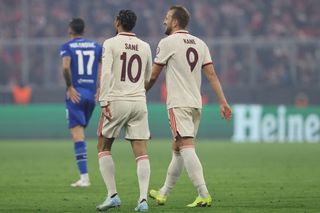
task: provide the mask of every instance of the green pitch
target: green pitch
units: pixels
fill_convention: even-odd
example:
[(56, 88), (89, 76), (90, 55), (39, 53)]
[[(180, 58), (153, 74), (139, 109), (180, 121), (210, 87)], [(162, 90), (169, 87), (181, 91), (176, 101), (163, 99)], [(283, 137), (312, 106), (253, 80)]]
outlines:
[[(320, 212), (320, 144), (234, 144), (226, 142), (198, 141), (197, 150), (204, 168), (207, 185), (215, 200), (213, 207), (189, 209), (184, 206), (193, 201), (196, 196), (196, 192), (185, 171), (169, 197), (165, 206), (156, 206), (153, 200), (149, 200), (150, 212), (223, 212), (237, 213), (260, 212), (281, 212), (285, 213), (312, 212)], [(0, 212), (78, 212), (95, 212), (95, 205), (103, 201), (105, 194), (105, 187), (98, 169), (97, 154), (94, 140), (89, 141), (88, 151), (89, 169), (92, 187), (84, 189), (73, 189), (68, 185), (78, 178), (73, 152), (73, 144), (69, 141), (49, 141), (0, 141)], [(128, 142), (122, 141), (116, 141), (113, 148), (113, 155), (116, 167), (116, 175), (118, 192), (122, 200), (122, 206), (118, 209), (112, 209), (108, 212), (132, 212), (136, 204), (138, 193), (135, 161)], [(151, 163), (151, 177), (150, 188), (158, 188), (163, 183), (171, 156), (169, 140), (158, 141), (153, 139), (149, 144), (149, 152)]]

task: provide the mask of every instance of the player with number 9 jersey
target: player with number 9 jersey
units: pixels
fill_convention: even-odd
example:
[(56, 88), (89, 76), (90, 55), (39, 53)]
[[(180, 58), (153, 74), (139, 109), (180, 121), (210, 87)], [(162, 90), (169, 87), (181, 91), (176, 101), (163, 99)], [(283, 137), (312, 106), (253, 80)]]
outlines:
[(171, 162), (168, 168), (167, 175), (164, 185), (158, 190), (150, 190), (150, 197), (154, 198), (159, 205), (163, 205), (168, 195), (181, 175), (181, 171), (185, 168), (193, 184), (196, 188), (198, 192), (198, 196), (193, 203), (186, 206), (191, 207), (198, 207), (211, 206), (212, 202), (212, 198), (209, 193), (204, 179), (202, 165), (195, 151), (195, 140), (200, 122), (202, 105), (200, 89), (201, 85), (201, 77), (202, 69), (209, 82), (210, 85), (214, 91), (220, 104), (220, 115), (227, 120), (231, 119), (232, 112), (230, 107), (227, 102), (218, 78), (215, 72), (208, 47), (202, 40), (188, 33), (187, 28), (190, 18), (190, 13), (183, 5), (173, 5), (168, 11), (164, 19), (163, 23), (166, 27), (165, 35), (169, 35), (160, 41), (157, 49), (157, 53), (152, 70), (152, 74), (150, 80), (146, 85), (147, 92), (155, 82), (164, 66), (166, 66), (167, 104), (169, 123), (172, 131), (173, 139), (172, 149), (173, 153)]
[(166, 81), (168, 94), (167, 101), (167, 108), (182, 107), (202, 108), (200, 89), (201, 85), (201, 71), (203, 67), (212, 63), (209, 49), (205, 43), (200, 39), (190, 34), (185, 30), (179, 30), (160, 41), (157, 48), (157, 53), (154, 63), (162, 66), (166, 65)]

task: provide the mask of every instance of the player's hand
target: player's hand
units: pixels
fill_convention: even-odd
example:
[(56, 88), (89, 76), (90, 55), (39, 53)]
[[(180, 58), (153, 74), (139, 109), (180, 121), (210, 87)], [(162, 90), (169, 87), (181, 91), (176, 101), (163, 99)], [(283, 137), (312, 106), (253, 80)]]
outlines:
[(232, 112), (231, 107), (226, 103), (222, 103), (224, 104), (220, 104), (220, 113), (221, 117), (227, 120), (228, 121), (230, 121), (232, 117)]
[(108, 121), (111, 121), (112, 117), (111, 110), (110, 112), (109, 105), (105, 106), (103, 106), (102, 109), (102, 113), (106, 118)]
[(71, 86), (71, 88), (70, 86), (67, 90), (67, 98), (69, 99), (74, 103), (79, 103), (80, 101), (80, 95), (76, 90), (75, 88)]

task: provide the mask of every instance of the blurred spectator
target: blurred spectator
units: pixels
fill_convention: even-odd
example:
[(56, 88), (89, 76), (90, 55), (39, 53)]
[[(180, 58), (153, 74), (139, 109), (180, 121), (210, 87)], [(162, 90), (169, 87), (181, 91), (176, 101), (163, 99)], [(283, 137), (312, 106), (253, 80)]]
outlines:
[(303, 92), (299, 92), (296, 96), (295, 101), (295, 106), (299, 108), (307, 107), (309, 102), (308, 96), (304, 93)]
[(1, 45), (0, 47), (0, 55), (3, 57), (0, 57), (0, 85), (6, 85), (9, 80), (9, 69), (8, 64), (5, 59), (5, 55), (2, 51)]
[[(11, 81), (18, 79), (20, 79), (22, 75), (21, 72), (21, 50), (19, 46), (15, 45), (1, 45), (1, 43), (0, 44), (0, 85), (9, 86)], [(1, 38), (0, 41), (1, 42)]]
[(12, 87), (12, 92), (13, 100), (15, 104), (29, 104), (31, 100), (32, 95), (32, 91), (31, 87), (27, 86), (22, 83), (18, 84), (14, 84)]

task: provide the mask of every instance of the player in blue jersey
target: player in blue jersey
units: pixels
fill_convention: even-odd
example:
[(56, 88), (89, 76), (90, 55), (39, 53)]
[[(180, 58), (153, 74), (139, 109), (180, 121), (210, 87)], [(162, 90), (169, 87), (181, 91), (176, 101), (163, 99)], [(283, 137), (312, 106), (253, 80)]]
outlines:
[(72, 187), (85, 187), (90, 186), (90, 182), (87, 167), (87, 154), (84, 130), (88, 124), (95, 106), (95, 97), (97, 89), (97, 79), (100, 68), (102, 49), (101, 45), (94, 41), (83, 38), (85, 24), (83, 20), (79, 18), (75, 18), (70, 21), (68, 31), (70, 39), (71, 40), (61, 46), (60, 54), (62, 58), (63, 75), (67, 86), (66, 93), (66, 109), (68, 124), (74, 143), (74, 148), (75, 156), (81, 179), (71, 184)]

